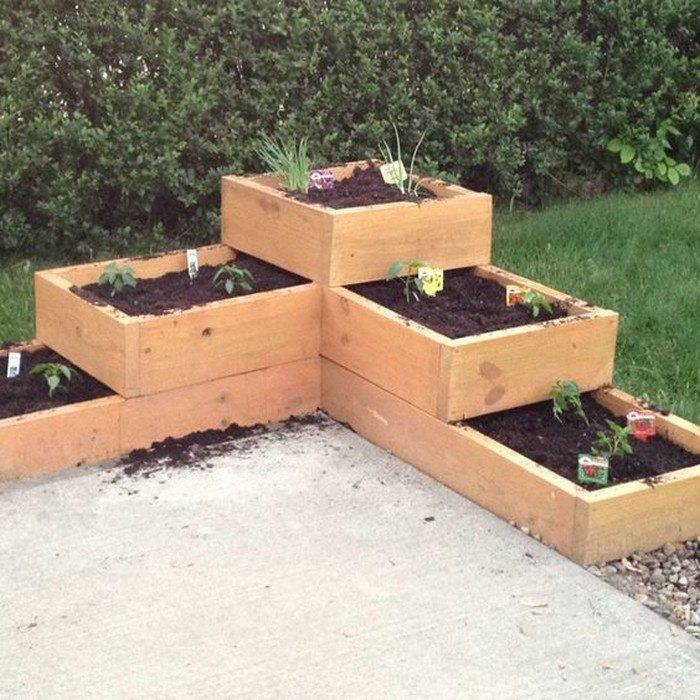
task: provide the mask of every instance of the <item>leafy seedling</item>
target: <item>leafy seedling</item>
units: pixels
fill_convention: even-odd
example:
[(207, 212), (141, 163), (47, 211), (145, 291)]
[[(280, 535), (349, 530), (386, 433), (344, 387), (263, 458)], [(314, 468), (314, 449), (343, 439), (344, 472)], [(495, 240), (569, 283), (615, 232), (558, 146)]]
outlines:
[(308, 138), (301, 138), (298, 143), (290, 139), (285, 140), (281, 137), (273, 138), (267, 135), (263, 135), (254, 150), (269, 170), (279, 176), (285, 188), (292, 191), (308, 192), (309, 187), (312, 162), (308, 153)]
[[(394, 169), (395, 174), (394, 183), (401, 193), (417, 197), (419, 188), (426, 178), (419, 179), (413, 175), (416, 155), (426, 134), (426, 130), (423, 131), (419, 138), (413, 151), (409, 170), (406, 175), (402, 161), (400, 137), (396, 125), (392, 123), (396, 141), (396, 158), (393, 157), (391, 148), (385, 140), (379, 145), (380, 154), (386, 164), (395, 164)], [(401, 178), (401, 173), (407, 176)]]
[[(387, 280), (399, 279), (402, 283), (404, 288), (404, 295), (409, 303), (413, 297), (417, 302), (420, 298), (420, 294), (425, 294), (423, 280), (417, 276), (418, 269), (422, 267), (426, 267), (426, 263), (417, 260), (411, 261), (405, 261), (399, 260), (392, 263), (387, 274)], [(404, 270), (406, 274), (402, 276)]]
[(233, 264), (228, 265), (224, 265), (218, 268), (213, 278), (213, 282), (215, 286), (223, 286), (226, 292), (229, 296), (233, 294), (236, 289), (241, 289), (247, 291), (252, 291), (254, 279), (249, 270), (240, 267)]
[(538, 318), (543, 311), (550, 315), (553, 315), (553, 306), (546, 296), (539, 292), (531, 290), (526, 290), (523, 294), (523, 305), (529, 309), (533, 317), (534, 318)]
[(631, 427), (624, 427), (611, 420), (606, 418), (607, 430), (598, 431), (595, 444), (592, 451), (596, 454), (607, 456), (609, 458), (634, 453), (629, 439), (632, 431)]
[(61, 363), (39, 363), (30, 370), (30, 375), (41, 375), (45, 378), (49, 388), (49, 397), (52, 398), (55, 392), (61, 385), (62, 381), (70, 382), (75, 374), (75, 370)]
[(580, 388), (577, 383), (571, 380), (560, 380), (555, 383), (550, 392), (550, 396), (553, 402), (553, 413), (556, 419), (561, 422), (563, 415), (568, 412), (572, 412), (588, 425), (589, 421), (586, 415), (582, 405)]
[(99, 285), (107, 285), (111, 287), (111, 291), (110, 296), (113, 297), (123, 291), (126, 286), (135, 288), (137, 283), (135, 278), (133, 269), (129, 266), (120, 267), (115, 263), (110, 263), (105, 269), (105, 271), (99, 280)]

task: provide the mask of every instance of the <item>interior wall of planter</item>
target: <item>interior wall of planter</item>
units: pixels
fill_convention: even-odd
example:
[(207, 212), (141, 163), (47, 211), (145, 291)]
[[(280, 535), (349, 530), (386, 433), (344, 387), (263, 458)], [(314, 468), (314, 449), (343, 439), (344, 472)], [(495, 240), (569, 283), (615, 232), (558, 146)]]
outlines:
[(186, 240), (190, 245), (217, 239), (220, 174), (260, 170), (253, 143), (262, 131), (307, 135), (317, 159), (338, 161), (377, 155), (377, 141), (390, 136), (390, 123), (395, 120), (408, 147), (427, 128), (421, 164), (429, 173), (456, 178), (470, 187), (538, 203), (564, 180), (575, 191), (602, 174), (608, 184), (622, 184), (626, 175), (602, 145), (631, 123), (648, 130), (675, 111), (686, 137), (697, 131), (697, 116), (689, 116), (697, 57), (692, 0), (574, 0), (535, 2), (496, 0), (443, 2), (334, 0), (245, 0), (204, 3), (187, 0), (144, 2), (29, 0), (4, 7), (0, 28), (0, 253), (45, 254), (49, 251), (87, 257), (97, 253), (171, 248)]

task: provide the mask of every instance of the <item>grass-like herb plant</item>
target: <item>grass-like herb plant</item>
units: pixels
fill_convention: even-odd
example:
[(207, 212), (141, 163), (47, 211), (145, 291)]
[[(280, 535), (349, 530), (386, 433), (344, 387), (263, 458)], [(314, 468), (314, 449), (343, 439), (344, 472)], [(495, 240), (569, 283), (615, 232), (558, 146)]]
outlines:
[(595, 444), (592, 451), (596, 454), (606, 456), (610, 458), (627, 454), (632, 454), (633, 450), (629, 439), (632, 431), (632, 427), (624, 427), (611, 420), (606, 418), (607, 430), (598, 431)]
[(56, 391), (61, 385), (63, 381), (67, 382), (71, 381), (76, 372), (73, 368), (67, 366), (61, 363), (40, 363), (31, 368), (29, 375), (43, 375), (49, 387), (49, 397), (52, 399)]
[(291, 139), (285, 139), (281, 137), (271, 137), (263, 134), (256, 147), (256, 152), (269, 170), (279, 176), (284, 187), (291, 191), (307, 192), (309, 188), (312, 162), (308, 152), (308, 141), (305, 137), (296, 142)]
[(577, 383), (572, 380), (558, 380), (553, 386), (550, 392), (553, 404), (553, 413), (556, 419), (561, 423), (563, 414), (570, 412), (577, 416), (589, 426), (589, 420), (583, 408), (580, 389)]
[[(397, 173), (395, 185), (402, 193), (417, 197), (419, 188), (425, 179), (414, 178), (413, 174), (416, 156), (419, 149), (426, 134), (425, 129), (420, 136), (415, 146), (410, 163), (410, 166), (405, 179), (401, 177), (401, 173)], [(379, 148), (382, 159), (387, 163), (397, 163), (398, 169), (404, 169), (402, 159), (401, 142), (398, 130), (395, 124), (392, 122), (396, 143), (396, 158), (394, 158), (391, 148), (385, 140), (380, 143)]]
[(247, 291), (252, 291), (254, 279), (252, 273), (248, 270), (233, 264), (227, 264), (218, 268), (213, 278), (213, 282), (215, 286), (223, 286), (226, 292), (230, 297), (238, 288)]
[(539, 292), (527, 289), (523, 294), (523, 305), (529, 309), (533, 317), (534, 318), (538, 318), (542, 312), (552, 315), (553, 313), (553, 306), (546, 296)]
[(129, 266), (120, 267), (115, 263), (110, 263), (105, 269), (105, 271), (99, 280), (99, 285), (107, 285), (111, 287), (111, 291), (110, 296), (113, 297), (123, 291), (125, 287), (130, 287), (135, 288), (137, 283), (135, 278), (133, 269)]

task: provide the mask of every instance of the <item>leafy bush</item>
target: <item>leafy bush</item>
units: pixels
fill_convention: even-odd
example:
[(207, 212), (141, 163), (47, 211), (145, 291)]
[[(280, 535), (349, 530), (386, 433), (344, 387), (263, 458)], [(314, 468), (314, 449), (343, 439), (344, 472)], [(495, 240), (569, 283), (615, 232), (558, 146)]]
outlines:
[[(695, 139), (698, 111), (679, 116), (680, 106), (690, 103), (698, 64), (694, 27), (696, 4), (691, 0), (449, 0), (440, 3), (402, 0), (244, 0), (203, 3), (192, 0), (28, 0), (4, 6), (0, 27), (0, 253), (54, 250), (87, 257), (108, 249), (113, 252), (158, 249), (213, 240), (218, 235), (220, 175), (262, 168), (254, 147), (260, 132), (309, 139), (309, 150), (333, 161), (372, 155), (394, 121), (403, 134), (428, 128), (418, 166), (519, 201), (539, 202), (562, 183), (573, 190), (614, 163), (604, 145), (632, 124), (642, 133), (652, 133), (673, 113), (681, 133)], [(613, 168), (611, 177), (621, 184), (628, 180), (627, 168)], [(690, 153), (677, 160), (695, 163), (696, 138)]]

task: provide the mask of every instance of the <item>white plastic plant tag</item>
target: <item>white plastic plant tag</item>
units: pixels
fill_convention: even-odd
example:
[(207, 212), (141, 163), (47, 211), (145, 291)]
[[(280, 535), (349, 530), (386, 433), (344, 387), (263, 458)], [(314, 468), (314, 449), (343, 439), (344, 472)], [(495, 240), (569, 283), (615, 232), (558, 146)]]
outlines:
[(7, 378), (13, 378), (17, 377), (20, 373), (21, 359), (21, 352), (9, 352), (7, 356)]
[(402, 161), (392, 161), (394, 162), (386, 163), (380, 166), (380, 171), (384, 182), (388, 184), (397, 185), (403, 182), (407, 179), (407, 173), (403, 164)]
[(187, 267), (189, 276), (192, 281), (197, 275), (199, 270), (198, 255), (198, 251), (195, 249), (189, 249), (186, 251), (187, 255)]
[(514, 285), (506, 285), (506, 306), (510, 307), (518, 304), (523, 303), (523, 295), (527, 290), (522, 287)]

